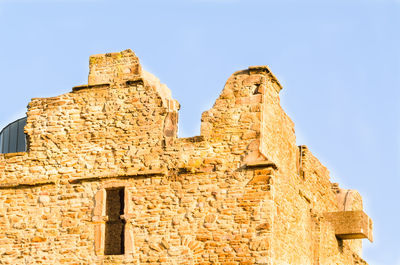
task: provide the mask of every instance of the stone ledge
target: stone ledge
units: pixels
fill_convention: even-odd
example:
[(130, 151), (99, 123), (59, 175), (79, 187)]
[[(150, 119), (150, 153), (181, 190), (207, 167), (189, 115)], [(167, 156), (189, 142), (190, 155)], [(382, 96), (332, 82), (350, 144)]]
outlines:
[(48, 180), (46, 181), (39, 181), (33, 182), (17, 183), (19, 182), (13, 183), (8, 183), (0, 184), (0, 189), (9, 189), (28, 188), (41, 186), (48, 185), (54, 185), (55, 183), (55, 181)]
[(144, 84), (144, 80), (141, 76), (137, 76), (139, 77), (133, 78), (130, 79), (125, 82), (127, 86), (138, 84)]
[[(158, 175), (163, 176), (167, 175), (167, 169), (156, 169), (154, 170), (132, 171), (128, 171), (124, 173), (103, 175), (87, 177), (77, 178), (71, 179), (67, 181), (71, 184), (75, 184), (77, 183), (95, 181), (103, 179), (121, 178), (142, 177), (149, 177)], [(28, 188), (47, 185), (54, 185), (57, 183), (53, 180), (46, 180), (42, 181), (20, 182), (16, 182), (6, 183), (0, 184), (0, 189), (9, 189)]]
[(256, 161), (247, 163), (246, 166), (247, 168), (260, 167), (271, 167), (276, 170), (277, 169), (278, 169), (277, 165), (276, 164), (272, 162), (267, 160), (262, 160), (264, 161)]
[(0, 154), (6, 159), (13, 158), (11, 157), (23, 156), (27, 154), (27, 152), (15, 152), (13, 153), (6, 153)]
[(344, 240), (355, 239), (360, 239), (367, 238), (371, 242), (373, 242), (372, 227), (372, 221), (367, 214), (360, 210), (361, 211), (348, 211), (332, 212), (324, 213), (324, 217), (333, 225), (335, 232), (336, 237)]
[(100, 83), (102, 84), (88, 85), (84, 85), (74, 86), (72, 89), (73, 93), (74, 92), (85, 89), (99, 88), (103, 88), (103, 87), (107, 88), (111, 86), (110, 85), (109, 83)]
[(71, 179), (70, 178), (69, 183), (74, 184), (80, 183), (83, 182), (87, 182), (96, 181), (104, 179), (123, 178), (145, 177), (157, 176), (164, 176), (168, 174), (167, 169), (155, 169), (153, 170), (145, 170), (141, 171), (133, 170), (128, 170), (127, 172), (114, 174), (110, 174), (94, 176), (77, 178)]

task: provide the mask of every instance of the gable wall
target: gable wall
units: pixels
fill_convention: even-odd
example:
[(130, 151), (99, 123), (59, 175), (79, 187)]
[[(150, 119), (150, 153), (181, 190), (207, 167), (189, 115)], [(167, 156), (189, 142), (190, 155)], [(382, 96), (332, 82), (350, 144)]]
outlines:
[[(266, 66), (254, 67), (234, 73), (229, 79), (212, 109), (205, 112), (202, 117), (201, 135), (190, 138), (176, 138), (179, 105), (171, 96), (169, 89), (153, 76), (143, 71), (136, 56), (130, 50), (119, 53), (91, 56), (90, 63), (89, 85), (75, 87), (73, 92), (49, 99), (33, 99), (28, 108), (28, 122), (25, 130), (29, 137), (29, 152), (0, 155), (0, 264), (103, 264), (212, 264), (365, 264), (359, 257), (361, 246), (359, 240), (337, 241), (332, 225), (323, 218), (323, 213), (341, 210), (337, 197), (337, 189), (332, 189), (327, 169), (304, 147), (300, 149), (295, 145), (294, 124), (281, 108), (279, 101), (280, 84)], [(106, 257), (96, 252), (96, 230), (100, 221), (94, 215), (97, 193), (108, 186), (124, 186), (128, 195), (127, 224), (132, 235), (132, 252), (122, 256)], [(353, 207), (360, 208), (358, 200)]]

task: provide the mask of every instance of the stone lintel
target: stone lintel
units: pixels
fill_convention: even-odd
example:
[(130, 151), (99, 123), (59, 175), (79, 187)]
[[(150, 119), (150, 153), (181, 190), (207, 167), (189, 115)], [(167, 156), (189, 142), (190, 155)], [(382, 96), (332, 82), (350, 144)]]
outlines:
[(140, 84), (144, 84), (144, 80), (143, 77), (139, 76), (140, 77), (132, 78), (126, 81), (126, 85), (130, 86), (131, 85)]
[[(151, 170), (127, 170), (125, 173), (111, 174), (94, 176), (70, 179), (68, 182), (72, 184), (75, 184), (83, 182), (97, 181), (103, 179), (122, 178), (141, 177), (164, 176), (168, 173), (166, 169), (153, 169)], [(54, 185), (57, 183), (53, 180), (37, 180), (39, 181), (23, 182), (16, 182), (6, 183), (0, 184), (0, 189), (18, 189), (49, 185)]]
[(0, 184), (0, 189), (15, 189), (30, 188), (39, 186), (50, 185), (54, 185), (55, 183), (55, 181), (47, 180), (45, 181), (39, 181), (27, 182), (23, 182), (19, 183), (19, 182), (12, 183), (8, 183)]
[(88, 85), (84, 85), (74, 86), (72, 89), (73, 92), (78, 91), (84, 89), (89, 89), (102, 88), (106, 88), (110, 87), (110, 84), (108, 83), (100, 83), (102, 84)]
[(276, 170), (277, 169), (278, 169), (277, 165), (276, 164), (272, 162), (267, 160), (262, 160), (264, 161), (258, 161), (250, 162), (246, 164), (246, 167), (250, 168), (257, 167), (271, 167)]
[(75, 184), (83, 182), (97, 181), (102, 179), (123, 178), (145, 177), (160, 176), (164, 176), (168, 173), (166, 169), (154, 169), (150, 170), (127, 170), (126, 172), (122, 173), (111, 174), (103, 175), (91, 176), (79, 178), (70, 179), (68, 183)]
[(372, 233), (373, 227), (372, 221), (367, 214), (360, 210), (357, 211), (351, 211), (329, 212), (325, 213), (324, 217), (334, 226), (336, 238), (337, 237), (344, 240), (353, 239), (360, 239), (367, 238), (371, 242), (373, 242), (373, 237)]

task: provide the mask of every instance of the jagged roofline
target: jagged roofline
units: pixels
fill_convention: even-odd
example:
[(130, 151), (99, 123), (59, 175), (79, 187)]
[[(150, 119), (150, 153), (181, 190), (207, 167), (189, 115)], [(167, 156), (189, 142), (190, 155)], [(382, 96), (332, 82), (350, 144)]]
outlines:
[[(142, 69), (139, 59), (132, 50), (129, 49), (119, 52), (92, 55), (89, 59), (89, 67), (88, 84), (73, 87), (73, 92), (81, 90), (88, 90), (101, 87), (105, 88), (112, 87), (123, 87), (132, 83), (141, 82), (153, 89), (162, 101), (162, 105), (166, 108), (168, 113), (175, 113), (176, 115), (171, 117), (173, 126), (176, 134), (178, 124), (177, 113), (180, 108), (180, 104), (177, 100), (173, 99), (171, 91), (165, 84), (162, 84), (158, 78), (152, 74)], [(271, 84), (272, 91), (276, 91), (278, 95), (282, 87), (278, 80), (267, 65), (263, 66), (251, 66), (244, 70), (240, 70), (233, 73), (228, 79), (226, 84), (222, 90), (220, 97), (229, 86), (228, 83), (237, 77), (244, 76), (262, 77), (264, 81), (268, 79), (268, 83), (261, 84), (266, 90)], [(268, 156), (263, 148), (263, 144), (259, 143), (260, 159), (264, 160), (268, 160)], [(262, 105), (270, 104), (263, 99), (258, 102), (240, 103), (245, 105), (257, 103)], [(257, 138), (262, 138), (263, 132), (263, 127), (258, 129)], [(201, 130), (200, 136), (213, 136)], [(205, 112), (219, 112), (213, 107)], [(254, 81), (250, 81), (251, 85), (255, 85)], [(264, 123), (264, 119), (261, 117), (261, 123)], [(261, 94), (265, 94), (264, 90)], [(258, 82), (256, 85), (261, 85)], [(279, 99), (277, 104), (279, 105)]]
[[(88, 85), (74, 86), (73, 91), (96, 86), (109, 86), (123, 82), (136, 81), (140, 79), (155, 89), (158, 94), (169, 111), (177, 111), (180, 109), (180, 105), (177, 100), (173, 99), (171, 91), (168, 86), (160, 82), (160, 80), (153, 74), (147, 71), (143, 70), (139, 59), (131, 49), (127, 49), (119, 52), (91, 55), (89, 61), (89, 70)], [(240, 70), (233, 73), (228, 79), (241, 74), (262, 74), (268, 76), (269, 80), (277, 85), (277, 93), (283, 88), (279, 81), (267, 65), (261, 65), (257, 66), (249, 66), (248, 69)], [(113, 65), (114, 63), (116, 71), (107, 74), (101, 71), (101, 66), (110, 67), (112, 63)], [(96, 79), (96, 75), (101, 78)], [(108, 80), (103, 76), (108, 76)]]

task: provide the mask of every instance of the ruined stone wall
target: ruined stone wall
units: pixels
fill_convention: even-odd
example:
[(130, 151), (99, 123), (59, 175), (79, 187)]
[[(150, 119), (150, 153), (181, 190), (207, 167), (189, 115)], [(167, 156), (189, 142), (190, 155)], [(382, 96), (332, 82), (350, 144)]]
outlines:
[[(305, 146), (296, 147), (293, 123), (279, 105), (280, 84), (267, 67), (260, 66), (233, 73), (213, 107), (202, 115), (201, 135), (190, 138), (176, 138), (179, 105), (172, 97), (168, 88), (152, 75), (142, 70), (137, 57), (131, 50), (119, 53), (91, 56), (88, 85), (74, 87), (72, 92), (53, 98), (35, 99), (29, 104), (26, 131), (30, 148), (26, 153), (0, 154), (0, 264), (269, 264), (367, 264), (360, 258), (363, 233), (358, 230), (359, 219), (364, 217), (355, 211), (362, 210), (362, 200), (358, 193), (341, 189), (330, 183), (328, 170), (317, 160)], [(108, 219), (105, 210), (107, 188), (124, 188), (124, 212), (121, 217), (124, 221), (124, 255), (104, 255), (105, 226)], [(337, 213), (354, 213), (354, 221), (337, 238), (337, 231), (342, 219)]]
[[(275, 200), (277, 213), (274, 220), (274, 235), (275, 243), (274, 260), (279, 264), (366, 264), (361, 258), (361, 239), (347, 240), (342, 240), (335, 237), (335, 230), (331, 223), (325, 218), (324, 214), (328, 212), (339, 212), (344, 210), (340, 206), (336, 194), (339, 191), (346, 191), (337, 187), (337, 183), (332, 190), (332, 184), (329, 180), (329, 171), (311, 153), (306, 146), (300, 146), (298, 153), (298, 167), (297, 172), (293, 172), (290, 176), (280, 175), (275, 177)], [(355, 207), (350, 210), (362, 210), (362, 207)], [(352, 203), (352, 205), (358, 205), (360, 201)]]

